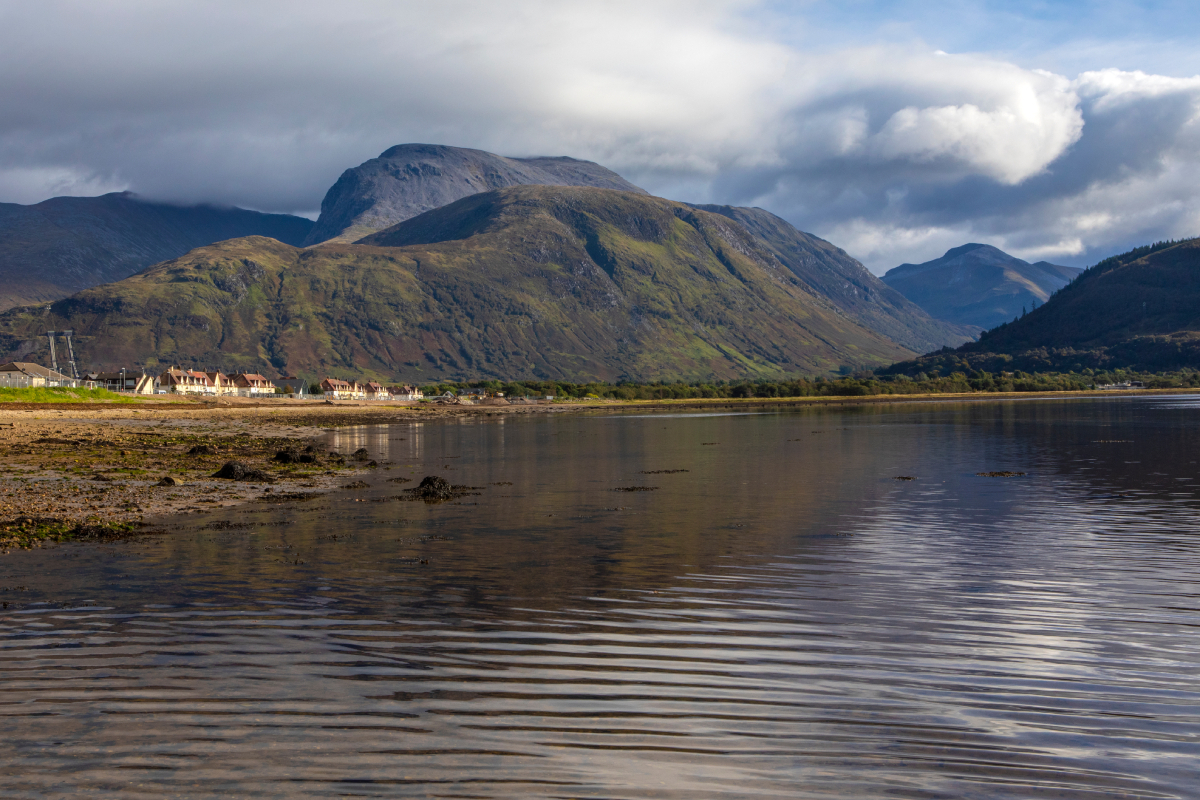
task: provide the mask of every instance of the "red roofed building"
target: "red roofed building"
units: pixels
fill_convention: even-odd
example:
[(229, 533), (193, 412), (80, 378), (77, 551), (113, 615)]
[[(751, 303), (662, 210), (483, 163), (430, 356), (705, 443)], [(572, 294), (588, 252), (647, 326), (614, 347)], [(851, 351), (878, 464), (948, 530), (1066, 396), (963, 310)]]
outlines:
[(184, 394), (213, 394), (215, 390), (212, 382), (205, 373), (171, 367), (159, 376), (157, 383), (160, 388), (169, 392)]
[(320, 385), (323, 393), (336, 399), (349, 399), (362, 398), (364, 395), (361, 385), (334, 378), (326, 378), (321, 381)]
[(239, 396), (248, 396), (271, 395), (275, 394), (275, 386), (270, 380), (260, 374), (254, 373), (239, 373), (234, 375), (230, 379), (235, 387)]
[(383, 386), (377, 382), (372, 381), (367, 383), (363, 386), (364, 394), (367, 399), (378, 400), (390, 400), (392, 396), (390, 392)]

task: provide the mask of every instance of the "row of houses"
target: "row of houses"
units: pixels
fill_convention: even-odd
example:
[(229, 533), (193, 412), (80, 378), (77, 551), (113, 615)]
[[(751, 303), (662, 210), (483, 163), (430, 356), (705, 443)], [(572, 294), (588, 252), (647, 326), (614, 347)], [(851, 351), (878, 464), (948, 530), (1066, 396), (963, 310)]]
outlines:
[(288, 392), (303, 393), (306, 383), (300, 378), (283, 378), (273, 381), (258, 373), (240, 373), (227, 375), (219, 371), (203, 371), (185, 370), (173, 367), (157, 375), (140, 370), (123, 370), (107, 372), (86, 372), (78, 379), (32, 362), (11, 362), (0, 366), (0, 387), (11, 388), (65, 387), (72, 388), (103, 388), (111, 391), (146, 395), (170, 393), (213, 395), (256, 396), (276, 394), (277, 384)]
[(406, 401), (420, 400), (424, 399), (424, 393), (419, 387), (408, 385), (386, 387), (375, 381), (363, 383), (345, 381), (335, 378), (325, 378), (319, 383), (322, 393), (327, 397), (338, 399), (399, 400)]
[[(141, 370), (128, 369), (108, 372), (87, 372), (80, 378), (74, 378), (34, 363), (26, 362), (11, 362), (0, 366), (0, 387), (18, 388), (51, 387), (103, 388), (111, 391), (146, 395), (170, 393), (209, 396), (265, 397), (280, 394), (302, 397), (311, 393), (306, 380), (296, 377), (281, 377), (272, 380), (258, 373), (242, 373), (226, 374), (218, 370), (188, 370), (173, 366), (157, 375)], [(425, 399), (422, 390), (414, 385), (385, 386), (375, 381), (362, 383), (325, 377), (320, 383), (320, 393), (335, 399), (355, 399), (411, 401)]]
[[(283, 378), (279, 379), (282, 386), (278, 387), (275, 382), (258, 373), (238, 373), (227, 375), (220, 371), (207, 371), (187, 370), (171, 367), (155, 379), (156, 391), (181, 394), (195, 394), (215, 396), (231, 396), (254, 397), (278, 394), (277, 388), (284, 388), (286, 393), (302, 394), (304, 385), (303, 380)], [(296, 381), (300, 386), (282, 385), (289, 381)], [(299, 388), (299, 392), (292, 392), (294, 388)]]

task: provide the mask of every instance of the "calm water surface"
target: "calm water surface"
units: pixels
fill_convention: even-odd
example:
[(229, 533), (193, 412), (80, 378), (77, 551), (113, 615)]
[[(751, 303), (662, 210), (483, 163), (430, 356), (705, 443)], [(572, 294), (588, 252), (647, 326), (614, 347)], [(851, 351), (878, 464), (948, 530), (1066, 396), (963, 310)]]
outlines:
[[(1198, 798), (1200, 792), (1200, 397), (901, 406), (728, 415), (548, 416), (350, 429), (329, 434), (342, 453), (364, 446), (391, 468), (372, 474), (370, 488), (289, 505), (269, 504), (172, 520), (169, 535), (124, 545), (72, 545), (0, 560), (0, 796), (21, 797), (825, 798)], [(406, 486), (386, 479), (430, 474), (483, 489), (458, 504), (427, 505), (392, 499)], [(976, 472), (1026, 471), (1025, 478), (984, 478)]]

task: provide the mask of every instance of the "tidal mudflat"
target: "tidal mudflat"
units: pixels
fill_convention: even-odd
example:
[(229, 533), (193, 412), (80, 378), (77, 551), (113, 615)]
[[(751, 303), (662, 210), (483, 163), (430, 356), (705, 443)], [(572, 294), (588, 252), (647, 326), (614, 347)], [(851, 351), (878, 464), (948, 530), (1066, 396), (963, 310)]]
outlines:
[[(116, 544), (68, 543), (0, 558), (0, 788), (6, 796), (373, 797), (777, 797), (1032, 798), (1191, 797), (1200, 783), (1200, 466), (1200, 398), (1172, 397), (846, 407), (751, 413), (532, 415), (398, 421), (309, 432), (324, 451), (364, 454), (380, 466), (355, 471), (356, 485), (303, 502), (260, 501), (161, 518), (161, 534)], [(442, 502), (425, 503), (408, 491), (430, 474), (467, 489)]]

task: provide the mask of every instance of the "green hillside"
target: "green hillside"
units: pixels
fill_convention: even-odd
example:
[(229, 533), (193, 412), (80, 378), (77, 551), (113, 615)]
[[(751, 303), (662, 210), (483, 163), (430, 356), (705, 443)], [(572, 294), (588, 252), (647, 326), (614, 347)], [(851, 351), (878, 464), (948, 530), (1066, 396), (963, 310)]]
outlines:
[(119, 282), (87, 290), (44, 309), (14, 309), (0, 316), (0, 350), (5, 358), (42, 359), (45, 329), (74, 328), (83, 365), (95, 368), (172, 364), (257, 369), (306, 375), (343, 374), (416, 381), (457, 378), (646, 380), (768, 378), (880, 366), (913, 353), (855, 323), (817, 297), (741, 226), (727, 218), (650, 196), (604, 189), (524, 185), (475, 195), (426, 213), (353, 244), (328, 243), (302, 250), (261, 236), (236, 239), (204, 247)]
[(843, 313), (863, 326), (882, 334), (903, 346), (919, 353), (926, 353), (948, 345), (955, 346), (975, 338), (978, 328), (934, 318), (902, 294), (868, 271), (865, 266), (831, 243), (797, 229), (782, 219), (762, 209), (713, 205), (704, 205), (697, 208), (726, 216), (736, 221), (752, 234), (816, 294), (828, 298)]
[(974, 370), (1073, 371), (1125, 368), (1148, 371), (1200, 368), (1200, 238), (1143, 247), (1098, 263), (1052, 296), (1045, 304), (1017, 320), (982, 333), (980, 341), (901, 364), (887, 371), (908, 373)]

